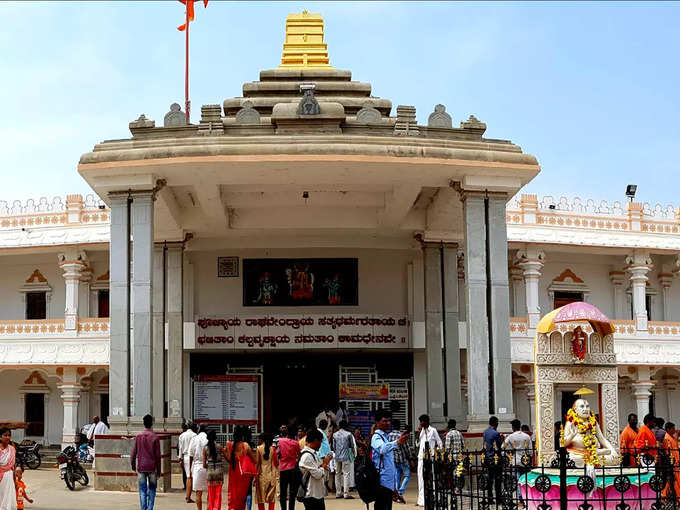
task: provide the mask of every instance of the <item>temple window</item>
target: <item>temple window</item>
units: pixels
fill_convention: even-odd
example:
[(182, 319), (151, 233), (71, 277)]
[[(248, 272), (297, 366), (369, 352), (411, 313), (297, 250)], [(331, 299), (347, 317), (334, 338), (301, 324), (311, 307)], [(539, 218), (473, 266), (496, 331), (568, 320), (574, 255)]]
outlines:
[(26, 303), (25, 318), (29, 320), (42, 319), (47, 319), (47, 293), (43, 291), (39, 291), (37, 292), (26, 292)]

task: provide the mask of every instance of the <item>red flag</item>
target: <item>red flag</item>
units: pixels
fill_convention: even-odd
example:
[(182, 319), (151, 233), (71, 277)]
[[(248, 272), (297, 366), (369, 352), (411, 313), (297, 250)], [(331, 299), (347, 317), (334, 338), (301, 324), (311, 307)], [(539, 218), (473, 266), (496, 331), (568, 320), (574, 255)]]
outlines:
[[(181, 3), (186, 5), (187, 11), (187, 17), (189, 22), (193, 21), (195, 16), (194, 5), (195, 0), (179, 0)], [(179, 31), (184, 31), (186, 28), (186, 21), (185, 23), (177, 27)], [(203, 0), (204, 7), (207, 7), (208, 0)]]

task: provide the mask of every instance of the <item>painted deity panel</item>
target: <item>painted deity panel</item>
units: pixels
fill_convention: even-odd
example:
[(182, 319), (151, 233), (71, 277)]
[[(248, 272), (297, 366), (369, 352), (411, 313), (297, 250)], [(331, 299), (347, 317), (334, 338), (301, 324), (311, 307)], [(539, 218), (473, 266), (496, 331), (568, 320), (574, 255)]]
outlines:
[(270, 258), (268, 259), (243, 259), (243, 305), (255, 307), (278, 306), (358, 306), (358, 258), (296, 258), (284, 259)]

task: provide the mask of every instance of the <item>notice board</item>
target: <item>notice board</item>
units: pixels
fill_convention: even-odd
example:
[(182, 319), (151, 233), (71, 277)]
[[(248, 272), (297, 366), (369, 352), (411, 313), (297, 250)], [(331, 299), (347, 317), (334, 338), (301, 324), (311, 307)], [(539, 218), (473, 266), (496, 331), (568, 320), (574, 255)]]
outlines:
[(255, 375), (211, 375), (207, 376), (198, 376), (194, 381), (193, 392), (194, 416), (195, 422), (206, 423), (246, 424), (250, 425), (259, 423), (260, 411), (260, 386), (259, 377)]

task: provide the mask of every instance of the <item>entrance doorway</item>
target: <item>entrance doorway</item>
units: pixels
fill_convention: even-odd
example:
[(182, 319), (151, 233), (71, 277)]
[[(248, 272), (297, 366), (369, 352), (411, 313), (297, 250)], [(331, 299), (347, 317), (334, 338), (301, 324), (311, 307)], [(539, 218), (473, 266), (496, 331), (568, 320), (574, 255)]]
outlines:
[(271, 428), (276, 429), (280, 425), (293, 421), (311, 426), (314, 422), (317, 415), (327, 405), (334, 411), (337, 405), (338, 391), (338, 364), (331, 364), (316, 356), (294, 356), (287, 359), (279, 359), (279, 363), (268, 366), (265, 372), (265, 394), (271, 398), (271, 410), (269, 418)]
[(25, 420), (27, 424), (27, 427), (25, 435), (32, 437), (40, 437), (44, 436), (45, 415), (44, 398), (44, 394), (40, 393), (29, 393), (25, 395)]
[[(413, 378), (413, 365), (412, 354), (408, 352), (347, 352), (329, 351), (323, 352), (279, 351), (253, 354), (247, 353), (228, 353), (212, 352), (192, 353), (190, 361), (191, 378), (203, 375), (223, 375), (227, 373), (262, 373), (261, 424), (257, 429), (274, 433), (283, 424), (294, 418), (297, 423), (311, 425), (324, 406), (330, 406), (333, 412), (337, 410), (339, 394), (340, 370), (352, 367), (375, 367), (379, 381), (393, 381), (408, 394), (407, 386), (403, 381)], [(343, 381), (364, 384), (365, 381)], [(402, 410), (406, 419), (409, 410)]]
[(99, 416), (102, 421), (109, 427), (108, 421), (109, 407), (109, 394), (100, 394), (100, 407)]
[(568, 410), (572, 407), (574, 403), (579, 397), (575, 395), (570, 391), (562, 391), (561, 396), (561, 412), (560, 421), (565, 422)]

